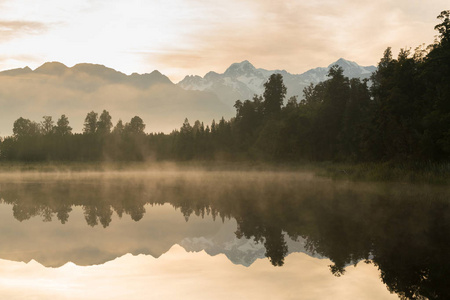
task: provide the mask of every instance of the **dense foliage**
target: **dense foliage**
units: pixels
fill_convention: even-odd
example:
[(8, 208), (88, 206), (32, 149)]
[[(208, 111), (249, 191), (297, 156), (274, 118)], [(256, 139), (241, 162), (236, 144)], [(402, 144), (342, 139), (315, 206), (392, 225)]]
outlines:
[(273, 74), (265, 84), (265, 93), (261, 96), (255, 95), (252, 100), (235, 101), (236, 117), (228, 121), (224, 119), (206, 126), (198, 120), (192, 126), (186, 118), (180, 130), (175, 130), (170, 134), (144, 134), (144, 121), (137, 116), (124, 125), (120, 120), (113, 129), (110, 115), (106, 110), (99, 116), (94, 112), (87, 113), (82, 134), (72, 134), (67, 118), (63, 114), (55, 126), (51, 117), (45, 116), (40, 124), (20, 117), (14, 124), (13, 136), (4, 138), (0, 144), (0, 157), (4, 160), (141, 160), (149, 158), (178, 160), (201, 159), (221, 159), (244, 160), (250, 159), (295, 161), (300, 160), (329, 161), (448, 161), (450, 154), (450, 11), (443, 11), (438, 17), (440, 23), (434, 28), (440, 33), (436, 42), (426, 48), (419, 47), (413, 51), (404, 48), (394, 60), (390, 47), (386, 50), (370, 80), (349, 79), (343, 75), (343, 70), (337, 66), (331, 68), (326, 81), (305, 88), (302, 100), (293, 97), (285, 101), (286, 90), (281, 74)]

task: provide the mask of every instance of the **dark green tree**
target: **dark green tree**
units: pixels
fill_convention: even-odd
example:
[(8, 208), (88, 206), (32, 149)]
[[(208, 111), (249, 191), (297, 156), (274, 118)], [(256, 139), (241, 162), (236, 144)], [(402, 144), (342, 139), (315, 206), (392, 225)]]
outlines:
[(116, 134), (120, 135), (124, 132), (124, 128), (125, 128), (121, 119), (119, 119), (116, 125), (113, 130), (113, 133)]
[(436, 43), (431, 46), (431, 50), (425, 58), (422, 76), (425, 81), (426, 90), (424, 95), (427, 111), (425, 116), (423, 122), (425, 128), (423, 137), (422, 146), (427, 157), (431, 157), (436, 160), (448, 160), (450, 157), (450, 65), (450, 10), (445, 10), (437, 18), (442, 22), (434, 27), (440, 34)]
[(445, 10), (440, 13), (437, 18), (443, 23), (436, 25), (434, 29), (438, 31), (439, 31), (440, 35), (439, 37), (440, 39), (440, 43), (449, 43), (450, 41), (450, 10)]
[(314, 149), (314, 153), (315, 159), (324, 160), (331, 160), (335, 159), (339, 149), (339, 135), (342, 127), (342, 123), (345, 107), (350, 94), (349, 79), (343, 75), (343, 69), (336, 65), (330, 68), (328, 75), (331, 78), (323, 83), (323, 91), (321, 103), (318, 108), (316, 116), (311, 128), (312, 132), (312, 141)]
[(87, 115), (84, 122), (83, 133), (88, 134), (93, 134), (97, 132), (98, 120), (98, 113), (92, 111), (87, 114)]
[(62, 136), (71, 135), (72, 131), (72, 127), (69, 126), (69, 121), (67, 117), (63, 114), (58, 120), (54, 130), (56, 134)]
[(145, 134), (144, 131), (144, 130), (146, 126), (143, 121), (139, 116), (136, 116), (132, 118), (130, 122), (125, 124), (125, 129), (124, 127), (125, 132), (132, 134)]
[(427, 106), (423, 101), (424, 85), (420, 72), (421, 63), (421, 59), (414, 55), (410, 55), (410, 51), (402, 49), (398, 55), (397, 59), (393, 59), (390, 47), (385, 52), (378, 66), (378, 70), (373, 74), (372, 79), (373, 84), (371, 89), (373, 100), (373, 118), (368, 139), (370, 145), (367, 149), (372, 149), (369, 159), (378, 159), (385, 160), (389, 159), (400, 160), (406, 160), (417, 158), (421, 155), (421, 149), (416, 145), (419, 145), (423, 131), (422, 118)]
[(339, 134), (339, 159), (343, 160), (354, 161), (363, 159), (363, 154), (362, 152), (366, 145), (367, 135), (367, 127), (369, 126), (370, 118), (370, 108), (371, 103), (369, 90), (366, 79), (362, 83), (358, 78), (350, 79), (350, 94), (347, 100), (343, 115), (341, 132)]
[(111, 132), (112, 124), (111, 119), (112, 119), (108, 111), (104, 110), (103, 110), (102, 114), (101, 114), (97, 123), (97, 132), (103, 135), (105, 134), (109, 134)]
[(283, 78), (282, 75), (277, 73), (271, 75), (266, 83), (264, 83), (265, 90), (263, 96), (264, 96), (264, 100), (263, 104), (264, 108), (264, 113), (266, 117), (271, 117), (279, 113), (283, 104), (284, 99), (287, 91), (286, 87), (283, 82)]
[(262, 104), (263, 100), (261, 96), (255, 95), (252, 100), (246, 100), (243, 102), (239, 100), (235, 103), (234, 107), (236, 108), (236, 116), (234, 122), (234, 128), (233, 133), (235, 137), (238, 149), (240, 151), (248, 152), (249, 150), (254, 144), (257, 138), (263, 119), (263, 109)]
[(44, 121), (41, 121), (40, 126), (42, 134), (47, 135), (52, 134), (54, 131), (54, 121), (53, 121), (51, 116), (43, 116)]
[(192, 159), (194, 155), (194, 137), (193, 128), (186, 117), (181, 127), (179, 132), (175, 135), (176, 137), (175, 149), (176, 155), (179, 159), (185, 160)]
[(28, 119), (25, 119), (21, 117), (15, 121), (13, 125), (13, 133), (16, 138), (35, 136), (39, 134), (40, 132), (39, 126), (40, 125), (35, 122)]

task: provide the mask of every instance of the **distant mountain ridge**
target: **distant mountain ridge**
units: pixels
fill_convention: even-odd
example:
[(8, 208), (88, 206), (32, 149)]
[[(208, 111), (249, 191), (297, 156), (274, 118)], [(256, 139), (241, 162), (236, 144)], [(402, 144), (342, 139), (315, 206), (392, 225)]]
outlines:
[(196, 75), (187, 76), (177, 84), (184, 89), (188, 90), (209, 91), (217, 95), (222, 101), (228, 105), (234, 105), (235, 101), (239, 99), (242, 100), (251, 99), (254, 94), (261, 95), (264, 91), (264, 84), (272, 73), (280, 73), (287, 88), (287, 98), (296, 95), (301, 99), (303, 95), (303, 89), (311, 83), (315, 84), (328, 79), (327, 75), (330, 68), (334, 65), (340, 66), (344, 71), (344, 75), (350, 78), (369, 78), (372, 73), (376, 70), (376, 66), (361, 66), (354, 62), (341, 58), (327, 67), (320, 67), (309, 70), (301, 74), (292, 74), (284, 70), (267, 70), (260, 68), (256, 68), (247, 60), (237, 63), (233, 63), (222, 75), (215, 72), (209, 72), (203, 77)]
[(181, 126), (186, 117), (192, 122), (199, 120), (209, 123), (214, 119), (218, 120), (222, 117), (229, 118), (233, 115), (235, 109), (222, 103), (215, 94), (207, 91), (191, 91), (185, 90), (171, 82), (169, 78), (156, 70), (150, 73), (142, 74), (135, 73), (128, 75), (102, 65), (83, 63), (70, 67), (58, 62), (48, 62), (33, 70), (28, 67), (9, 70), (0, 72), (0, 104), (2, 108), (0, 116), (0, 137), (12, 134), (13, 122), (21, 117), (40, 122), (43, 116), (52, 116), (55, 122), (63, 113), (67, 116), (75, 132), (81, 132), (84, 119), (89, 111), (101, 113), (104, 108), (112, 115), (114, 125), (119, 118), (126, 122), (136, 115), (140, 116), (146, 125), (146, 132), (164, 132), (168, 133)]
[(48, 62), (33, 70), (28, 67), (13, 69), (0, 72), (0, 105), (2, 109), (0, 116), (0, 136), (11, 135), (13, 122), (21, 116), (39, 122), (45, 114), (53, 117), (55, 121), (63, 114), (67, 115), (75, 132), (80, 132), (86, 113), (92, 110), (99, 112), (105, 109), (111, 113), (114, 124), (120, 117), (125, 122), (135, 115), (139, 115), (147, 125), (146, 132), (170, 132), (174, 129), (179, 128), (185, 118), (192, 122), (199, 120), (208, 124), (212, 119), (229, 118), (235, 115), (233, 106), (236, 100), (251, 99), (255, 93), (259, 95), (264, 92), (264, 84), (272, 73), (281, 73), (287, 89), (287, 98), (294, 95), (303, 96), (303, 89), (311, 83), (316, 84), (327, 79), (327, 75), (331, 66), (336, 64), (342, 67), (345, 75), (351, 78), (369, 78), (372, 72), (377, 69), (373, 66), (364, 67), (342, 58), (326, 67), (319, 67), (300, 74), (292, 74), (284, 70), (267, 70), (255, 67), (247, 60), (232, 64), (221, 74), (212, 71), (203, 76), (187, 76), (176, 85), (169, 78), (156, 70), (150, 73), (128, 75), (99, 64), (82, 63), (69, 67), (59, 62)]
[(0, 76), (15, 76), (35, 73), (36, 74), (42, 74), (52, 76), (63, 76), (72, 77), (78, 74), (87, 74), (104, 80), (111, 83), (120, 83), (131, 84), (141, 88), (145, 88), (155, 83), (173, 85), (172, 81), (166, 76), (161, 74), (157, 69), (150, 73), (141, 74), (135, 73), (128, 75), (103, 65), (97, 64), (83, 63), (77, 64), (70, 68), (59, 62), (47, 62), (33, 70), (28, 67), (9, 70), (0, 72)]

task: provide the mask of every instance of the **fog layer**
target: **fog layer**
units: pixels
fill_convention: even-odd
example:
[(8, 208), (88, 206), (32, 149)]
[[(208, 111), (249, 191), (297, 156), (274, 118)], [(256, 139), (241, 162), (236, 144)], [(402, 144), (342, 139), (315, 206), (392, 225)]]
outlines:
[(12, 70), (0, 73), (0, 135), (4, 136), (12, 133), (13, 122), (20, 117), (38, 121), (45, 115), (52, 116), (55, 120), (64, 113), (67, 117), (75, 132), (81, 132), (83, 122), (87, 112), (107, 110), (112, 115), (114, 125), (120, 118), (125, 122), (137, 115), (141, 117), (147, 125), (147, 132), (168, 132), (180, 127), (186, 117), (191, 121), (204, 120), (208, 122), (214, 119), (218, 120), (223, 116), (227, 118), (232, 115), (231, 109), (224, 104), (212, 93), (193, 91), (186, 91), (173, 84), (168, 78), (156, 71), (150, 74), (133, 74), (129, 76), (100, 65), (80, 64), (71, 68), (59, 63), (47, 63), (33, 71), (28, 68)]

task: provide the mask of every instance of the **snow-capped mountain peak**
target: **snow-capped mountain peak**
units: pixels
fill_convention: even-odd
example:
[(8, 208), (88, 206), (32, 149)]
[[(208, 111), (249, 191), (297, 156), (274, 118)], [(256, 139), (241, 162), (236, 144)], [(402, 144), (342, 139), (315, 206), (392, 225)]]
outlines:
[(267, 70), (260, 68), (255, 68), (247, 59), (239, 63), (234, 63), (230, 65), (222, 75), (211, 71), (203, 77), (197, 76), (187, 76), (177, 84), (184, 89), (191, 90), (209, 91), (217, 95), (221, 101), (232, 107), (236, 100), (242, 100), (251, 99), (255, 94), (260, 95), (264, 93), (264, 84), (270, 76), (275, 73), (280, 73), (283, 77), (284, 83), (287, 88), (287, 92), (286, 99), (295, 95), (301, 99), (303, 95), (303, 89), (311, 83), (315, 84), (328, 79), (328, 73), (330, 68), (335, 65), (339, 66), (344, 70), (344, 75), (350, 78), (369, 78), (372, 73), (377, 69), (373, 66), (365, 67), (359, 65), (355, 62), (341, 58), (326, 67), (320, 67), (309, 70), (301, 74), (292, 74), (284, 70)]
[(258, 72), (254, 66), (247, 60), (245, 60), (239, 63), (234, 63), (227, 69), (223, 75), (227, 77), (234, 77), (245, 76), (260, 75), (254, 73)]
[[(358, 65), (356, 62), (346, 60), (342, 58), (340, 58), (340, 59), (333, 63), (328, 66), (329, 70), (333, 65), (337, 65), (341, 67), (344, 71), (344, 75), (349, 77), (352, 78), (361, 77), (366, 78), (370, 76), (372, 72), (373, 72), (377, 69), (373, 66), (370, 66), (366, 67)], [(366, 75), (368, 76), (363, 76)]]
[(337, 65), (343, 68), (359, 68), (360, 66), (355, 62), (343, 59), (342, 57), (335, 62), (331, 64), (327, 67), (328, 69), (335, 65)]
[[(204, 77), (205, 80), (215, 80), (219, 78), (220, 76), (221, 75), (213, 71), (211, 71), (207, 73)], [(201, 78), (200, 75), (199, 77)]]

